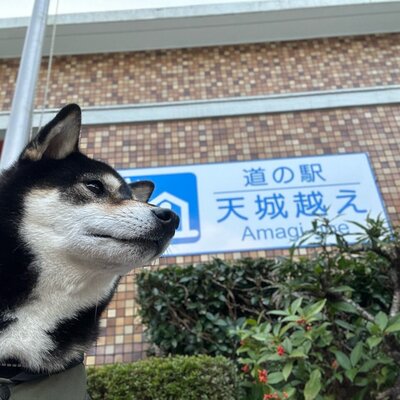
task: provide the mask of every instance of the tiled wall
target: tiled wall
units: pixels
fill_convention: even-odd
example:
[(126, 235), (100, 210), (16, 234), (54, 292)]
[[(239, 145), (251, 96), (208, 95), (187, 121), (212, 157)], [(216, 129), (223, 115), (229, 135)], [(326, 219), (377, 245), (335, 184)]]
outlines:
[[(228, 97), (400, 84), (400, 34), (303, 41), (195, 49), (57, 57), (54, 62), (49, 100), (49, 107), (58, 107), (72, 101), (86, 106), (219, 98)], [(389, 105), (303, 112), (180, 121), (85, 127), (82, 140), (82, 148), (87, 154), (104, 160), (119, 168), (145, 167), (299, 156), (351, 152), (368, 152), (390, 216), (395, 224), (400, 223), (400, 189), (398, 185), (400, 165), (400, 105)], [(122, 280), (117, 292), (102, 320), (102, 335), (88, 356), (87, 364), (95, 364), (136, 360), (144, 356), (146, 346), (135, 299), (134, 271)], [(0, 60), (0, 110), (9, 110), (18, 63), (16, 60)], [(164, 258), (155, 268), (172, 263), (186, 264), (210, 260), (210, 255)], [(243, 256), (275, 256), (278, 252), (255, 251), (246, 253), (216, 254), (219, 258), (231, 259)], [(36, 104), (41, 105), (43, 95), (46, 63), (44, 61)]]
[[(141, 52), (58, 57), (54, 59), (49, 97), (49, 107), (57, 107), (68, 102), (77, 102), (83, 106), (173, 101), (195, 99), (205, 99), (253, 95), (386, 85), (399, 83), (400, 73), (400, 34), (377, 36), (364, 36), (349, 38), (336, 38), (261, 44), (192, 49)], [(10, 110), (12, 91), (18, 63), (14, 60), (0, 61), (0, 110)], [(44, 59), (36, 105), (42, 105), (47, 60)]]

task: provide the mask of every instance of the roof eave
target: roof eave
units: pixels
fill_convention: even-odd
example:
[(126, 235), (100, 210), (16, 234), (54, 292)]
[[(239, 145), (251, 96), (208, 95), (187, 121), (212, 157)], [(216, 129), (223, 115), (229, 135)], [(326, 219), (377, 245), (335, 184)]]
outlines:
[[(396, 32), (400, 32), (400, 1), (326, 0), (297, 0), (293, 2), (281, 0), (264, 1), (156, 9), (61, 15), (57, 17), (57, 35), (55, 49), (55, 55), (103, 53), (196, 47), (277, 41)], [(0, 58), (19, 58), (29, 18), (17, 18), (0, 20)], [(52, 25), (55, 17), (49, 17), (44, 53), (48, 52)]]

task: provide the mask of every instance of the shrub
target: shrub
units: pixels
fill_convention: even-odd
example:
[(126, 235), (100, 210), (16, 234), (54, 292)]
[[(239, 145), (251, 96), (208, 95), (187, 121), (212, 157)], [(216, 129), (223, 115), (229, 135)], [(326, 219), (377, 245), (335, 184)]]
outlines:
[[(178, 353), (204, 352), (224, 353), (233, 357), (233, 350), (238, 347), (239, 362), (243, 371), (243, 383), (248, 389), (248, 400), (276, 398), (286, 398), (313, 400), (355, 399), (392, 399), (400, 394), (400, 243), (398, 235), (389, 231), (382, 220), (367, 218), (365, 226), (356, 223), (362, 231), (353, 245), (349, 244), (348, 235), (339, 234), (326, 218), (313, 222), (313, 228), (304, 239), (316, 245), (307, 256), (299, 256), (294, 246), (289, 256), (270, 261), (264, 260), (246, 260), (230, 265), (219, 260), (195, 267), (175, 267), (141, 275), (139, 280), (140, 296), (144, 321), (149, 326), (150, 338), (165, 352)], [(248, 321), (243, 325), (243, 317)]]
[[(325, 300), (310, 304), (303, 308), (301, 304), (303, 299), (299, 298), (292, 303), (288, 309), (275, 311), (283, 316), (281, 321), (273, 323), (265, 322), (259, 323), (250, 319), (238, 333), (242, 339), (242, 345), (238, 351), (241, 356), (240, 360), (243, 364), (242, 370), (245, 374), (245, 384), (249, 389), (249, 399), (277, 398), (334, 399), (349, 398), (353, 399), (378, 398), (377, 389), (393, 384), (398, 374), (395, 359), (384, 346), (379, 346), (383, 336), (400, 331), (400, 318), (388, 319), (385, 313), (378, 313), (373, 323), (367, 323), (354, 335), (355, 325), (344, 342), (340, 342), (342, 336), (334, 337), (337, 330), (334, 322), (330, 322), (326, 314)], [(378, 332), (381, 337), (377, 339)], [(255, 386), (254, 381), (258, 382)]]
[(217, 259), (210, 263), (184, 267), (173, 266), (157, 271), (140, 273), (137, 278), (138, 286), (138, 301), (141, 307), (141, 315), (151, 341), (159, 347), (164, 354), (185, 354), (189, 355), (198, 353), (234, 357), (237, 345), (237, 338), (229, 336), (229, 329), (242, 324), (246, 318), (258, 315), (261, 311), (270, 308), (270, 299), (273, 292), (269, 282), (270, 271), (274, 266), (274, 261), (261, 259), (257, 260), (245, 259), (232, 264)]
[(88, 368), (88, 390), (92, 400), (202, 400), (237, 400), (237, 387), (236, 370), (229, 360), (222, 357), (196, 356), (192, 357), (178, 356), (165, 358), (151, 358), (130, 364), (118, 364)]
[[(367, 226), (360, 226), (364, 231), (356, 245), (350, 246), (343, 235), (336, 234), (327, 220), (317, 221), (311, 234), (319, 248), (313, 255), (299, 259), (292, 257), (280, 261), (279, 270), (286, 279), (276, 279), (275, 285), (279, 294), (276, 298), (276, 310), (270, 311), (256, 320), (248, 320), (244, 326), (235, 332), (241, 339), (241, 346), (238, 351), (243, 372), (245, 385), (249, 388), (249, 399), (291, 398), (311, 400), (316, 399), (395, 399), (400, 391), (399, 367), (400, 363), (400, 343), (399, 339), (400, 325), (400, 243), (385, 227), (382, 221), (367, 219)], [(326, 245), (332, 237), (336, 239), (336, 247)]]

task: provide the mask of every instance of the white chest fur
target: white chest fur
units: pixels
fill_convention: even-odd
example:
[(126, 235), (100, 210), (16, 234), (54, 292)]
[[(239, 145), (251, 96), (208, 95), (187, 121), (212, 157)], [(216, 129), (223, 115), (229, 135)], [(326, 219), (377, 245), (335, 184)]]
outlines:
[[(73, 318), (81, 310), (94, 306), (111, 292), (117, 277), (93, 272), (93, 270), (85, 271), (71, 268), (71, 265), (53, 265), (49, 268), (39, 264), (35, 266), (39, 272), (39, 278), (28, 301), (8, 315), (16, 321), (0, 334), (0, 358), (16, 358), (24, 365), (34, 370), (41, 369), (45, 360), (49, 360), (49, 353), (55, 350), (55, 344), (47, 332), (53, 331), (62, 320)], [(79, 352), (86, 349), (76, 349), (65, 355), (65, 359), (76, 357)], [(52, 360), (55, 370), (62, 366), (57, 364), (56, 360)]]

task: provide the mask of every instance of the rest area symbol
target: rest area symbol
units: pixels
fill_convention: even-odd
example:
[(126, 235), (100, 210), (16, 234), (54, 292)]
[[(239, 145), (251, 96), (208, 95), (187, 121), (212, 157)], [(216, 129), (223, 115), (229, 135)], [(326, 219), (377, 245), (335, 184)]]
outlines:
[(124, 177), (128, 182), (132, 182), (140, 180), (147, 180), (152, 181), (155, 185), (155, 189), (149, 202), (157, 206), (170, 209), (176, 213), (180, 218), (180, 224), (171, 244), (193, 243), (200, 239), (200, 228), (199, 211), (196, 176), (192, 173), (175, 173), (171, 174), (136, 176)]

